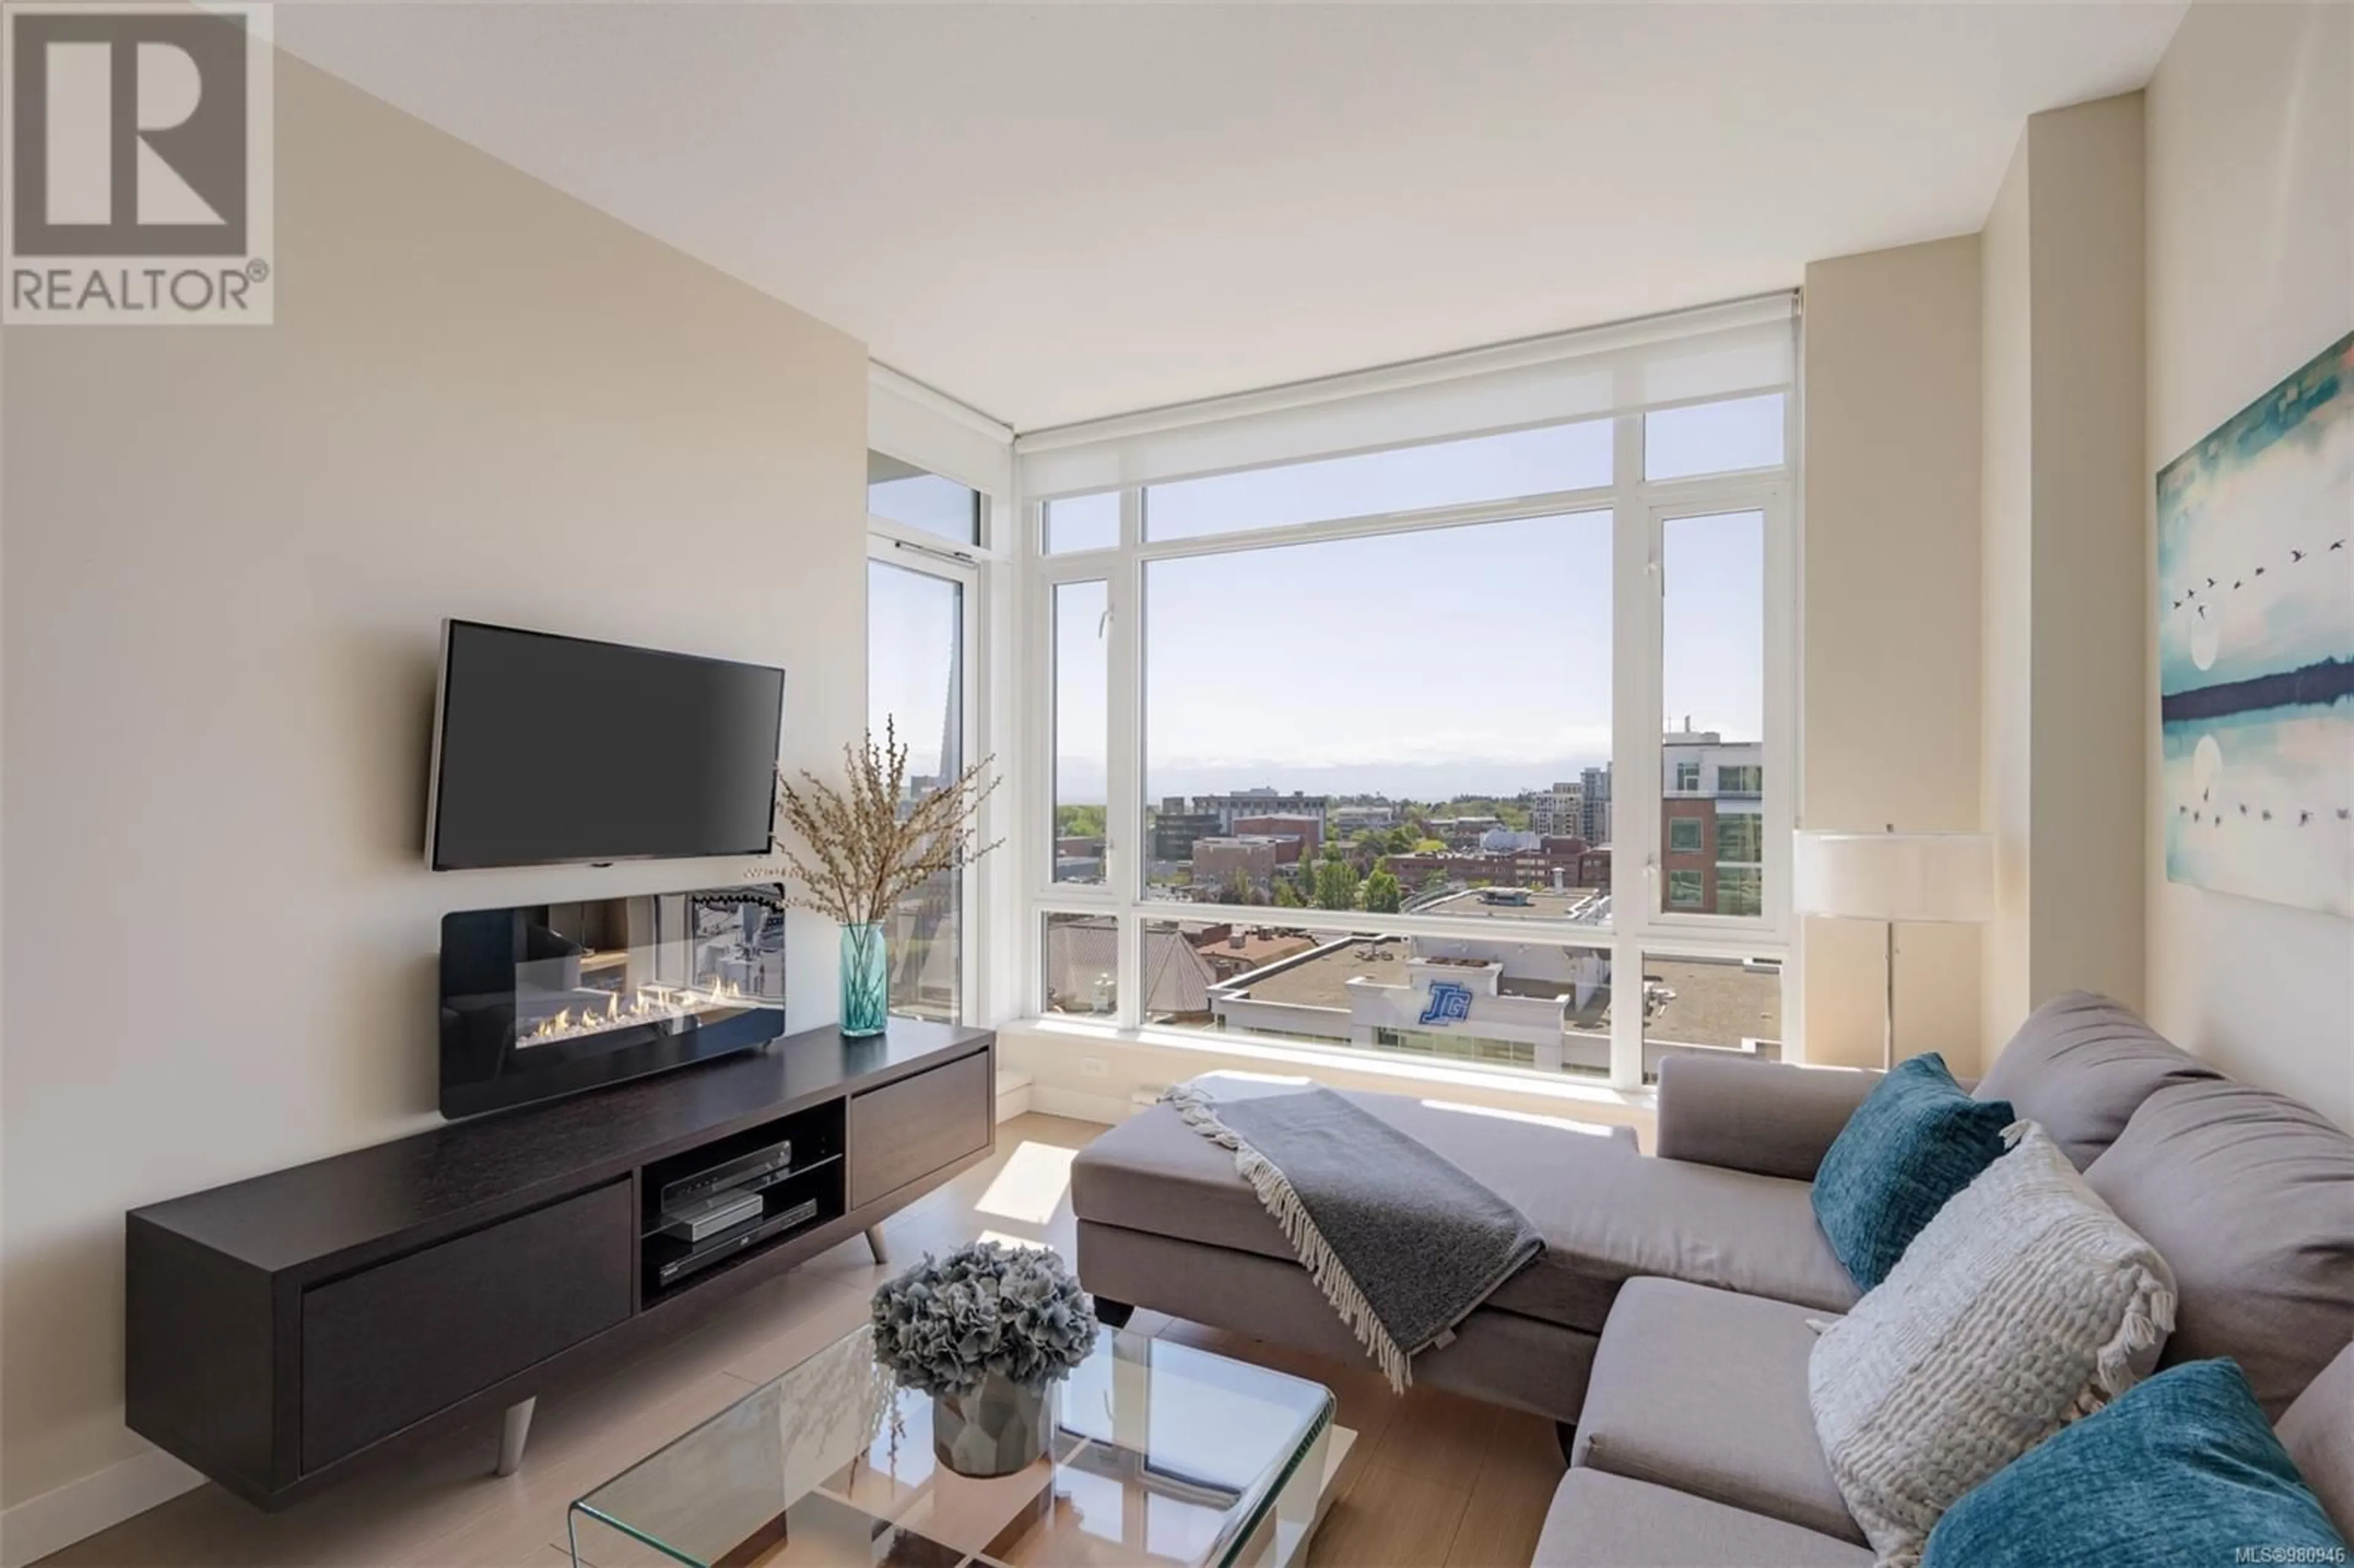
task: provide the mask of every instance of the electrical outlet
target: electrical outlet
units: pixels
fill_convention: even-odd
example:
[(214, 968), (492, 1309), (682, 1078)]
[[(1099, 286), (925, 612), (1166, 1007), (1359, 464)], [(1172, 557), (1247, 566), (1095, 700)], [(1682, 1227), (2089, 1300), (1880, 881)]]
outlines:
[(1082, 1058), (1081, 1068), (1084, 1076), (1101, 1077), (1108, 1075), (1108, 1070), (1107, 1063), (1102, 1058), (1093, 1057)]

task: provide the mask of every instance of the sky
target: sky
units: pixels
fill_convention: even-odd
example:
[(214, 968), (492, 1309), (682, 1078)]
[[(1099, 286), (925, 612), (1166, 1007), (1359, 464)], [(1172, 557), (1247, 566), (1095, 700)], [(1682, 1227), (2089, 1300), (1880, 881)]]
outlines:
[(953, 749), (960, 742), (948, 729), (949, 697), (960, 630), (961, 588), (952, 581), (880, 562), (869, 562), (869, 721), (879, 745), (886, 715), (895, 722), (899, 739), (910, 747), (909, 772), (936, 778), (940, 775), (944, 737)]
[[(1150, 562), (1144, 581), (1146, 799), (1251, 788), (1432, 799), (1538, 789), (1610, 757), (1612, 514), (1596, 511), (1276, 548), (1250, 548), (1248, 528), (1606, 485), (1611, 478), (1607, 420), (1153, 486), (1147, 502), (1148, 530), (1156, 540), (1236, 534), (1235, 551)], [(1762, 737), (1763, 518), (1751, 514), (1670, 519), (1661, 537), (1665, 584), (1663, 719), (1751, 740)], [(879, 563), (870, 568), (870, 712), (895, 715), (917, 771), (938, 772), (957, 623), (956, 588), (940, 578)], [(1105, 800), (1107, 596), (1099, 580), (1062, 585), (1055, 603), (1057, 803)], [(1782, 399), (1774, 397), (1650, 416), (1646, 470), (1662, 479), (1779, 461)], [(1048, 509), (1050, 546), (1091, 548), (1117, 539), (1117, 501), (1085, 498)]]
[[(1612, 698), (1611, 514), (1602, 511), (1298, 546), (1155, 561), (1145, 568), (1146, 800), (1255, 787), (1428, 799), (1536, 789), (1609, 758)], [(1146, 507), (1154, 537), (1197, 537), (1231, 529), (1608, 483), (1607, 425), (1575, 427), (1155, 487)], [(1669, 520), (1662, 539), (1667, 589), (1663, 719), (1750, 740), (1762, 737), (1763, 518), (1752, 514)], [(1066, 585), (1056, 597), (1058, 802), (1092, 804), (1104, 800), (1104, 594), (1094, 583)], [(1652, 435), (1648, 466), (1661, 478), (1779, 461), (1779, 399), (1683, 412)]]

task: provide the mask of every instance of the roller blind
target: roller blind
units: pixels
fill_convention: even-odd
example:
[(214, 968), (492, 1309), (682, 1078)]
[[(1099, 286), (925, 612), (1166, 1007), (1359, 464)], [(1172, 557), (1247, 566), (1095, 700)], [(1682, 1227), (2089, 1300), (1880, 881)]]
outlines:
[(1493, 431), (1564, 422), (1783, 388), (1794, 379), (1796, 294), (1776, 294), (1167, 408), (1023, 434), (1013, 444), (1025, 497), (1038, 500)]
[(1012, 429), (884, 366), (870, 362), (868, 379), (868, 447), (897, 460), (1001, 498), (1010, 494), (1012, 480)]

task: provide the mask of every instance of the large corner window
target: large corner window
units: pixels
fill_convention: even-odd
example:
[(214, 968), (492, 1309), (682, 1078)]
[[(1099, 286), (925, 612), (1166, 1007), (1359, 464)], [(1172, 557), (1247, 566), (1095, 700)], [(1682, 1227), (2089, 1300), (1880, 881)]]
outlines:
[(1791, 324), (1784, 305), (1552, 362), (1517, 351), (1399, 386), (1394, 377), (1177, 413), (1167, 425), (1044, 433), (1021, 460), (1032, 510), (1033, 692), (1050, 718), (1029, 810), (1049, 849), (1034, 863), (1036, 1008), (1108, 1022), (1638, 1086), (1675, 1050), (1780, 1054), (1788, 838)]

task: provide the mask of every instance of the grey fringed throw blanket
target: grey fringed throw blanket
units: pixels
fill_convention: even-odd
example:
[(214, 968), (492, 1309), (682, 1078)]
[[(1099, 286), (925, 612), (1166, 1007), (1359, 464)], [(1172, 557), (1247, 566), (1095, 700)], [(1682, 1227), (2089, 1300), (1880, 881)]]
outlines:
[(1443, 1157), (1332, 1091), (1316, 1088), (1221, 1096), (1213, 1086), (1198, 1082), (1173, 1086), (1163, 1097), (1193, 1129), (1235, 1152), (1236, 1167), (1275, 1219), (1309, 1273), (1398, 1393), (1410, 1383), (1409, 1357), (1449, 1335), (1454, 1327), (1543, 1249), (1543, 1242), (1519, 1211)]

